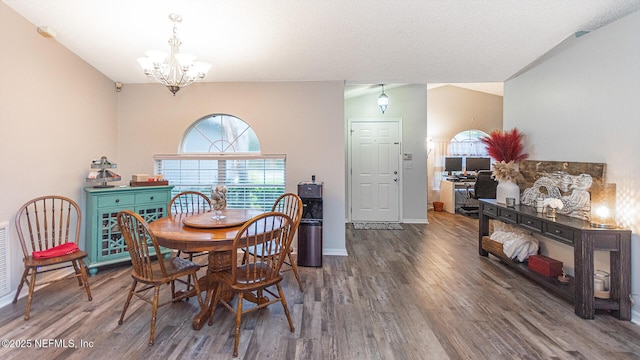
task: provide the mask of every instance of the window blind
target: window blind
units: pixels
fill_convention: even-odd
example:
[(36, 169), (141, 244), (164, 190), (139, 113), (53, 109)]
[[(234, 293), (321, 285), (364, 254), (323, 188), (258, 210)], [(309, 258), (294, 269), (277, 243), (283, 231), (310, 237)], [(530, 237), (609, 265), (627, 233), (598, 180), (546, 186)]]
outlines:
[(162, 175), (173, 186), (172, 195), (185, 191), (198, 191), (210, 196), (213, 188), (217, 185), (224, 185), (227, 189), (227, 208), (231, 209), (246, 208), (253, 208), (265, 210), (270, 210), (276, 199), (285, 192), (286, 176), (286, 155), (230, 155), (200, 154), (196, 155), (178, 154), (176, 155), (154, 155), (155, 167), (155, 172)]

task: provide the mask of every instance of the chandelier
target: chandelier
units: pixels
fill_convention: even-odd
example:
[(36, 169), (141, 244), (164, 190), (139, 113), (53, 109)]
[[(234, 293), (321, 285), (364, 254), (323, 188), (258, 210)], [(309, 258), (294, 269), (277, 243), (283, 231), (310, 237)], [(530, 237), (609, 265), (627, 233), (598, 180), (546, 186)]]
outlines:
[(173, 22), (173, 36), (168, 40), (171, 50), (170, 55), (162, 51), (152, 50), (145, 52), (146, 57), (141, 57), (137, 59), (145, 74), (165, 86), (175, 95), (180, 89), (189, 85), (195, 81), (204, 78), (211, 66), (211, 64), (204, 62), (195, 61), (196, 55), (185, 53), (181, 53), (179, 49), (182, 43), (177, 36), (177, 24), (183, 20), (179, 14), (171, 13), (168, 18)]

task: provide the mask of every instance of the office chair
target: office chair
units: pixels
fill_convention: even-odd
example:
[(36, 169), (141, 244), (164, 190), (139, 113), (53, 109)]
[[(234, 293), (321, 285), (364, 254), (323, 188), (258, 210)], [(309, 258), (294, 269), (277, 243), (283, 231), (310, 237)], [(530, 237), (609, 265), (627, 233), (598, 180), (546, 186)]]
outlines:
[(470, 197), (474, 199), (479, 199), (483, 198), (488, 199), (496, 199), (496, 190), (498, 183), (495, 179), (492, 178), (492, 172), (488, 170), (484, 170), (478, 172), (475, 183), (473, 192), (470, 193)]
[[(467, 199), (496, 199), (496, 190), (498, 182), (492, 178), (492, 171), (488, 170), (483, 170), (478, 172), (474, 186), (472, 191), (468, 191)], [(472, 205), (466, 204), (459, 210), (467, 215), (476, 215), (479, 211), (479, 205)]]

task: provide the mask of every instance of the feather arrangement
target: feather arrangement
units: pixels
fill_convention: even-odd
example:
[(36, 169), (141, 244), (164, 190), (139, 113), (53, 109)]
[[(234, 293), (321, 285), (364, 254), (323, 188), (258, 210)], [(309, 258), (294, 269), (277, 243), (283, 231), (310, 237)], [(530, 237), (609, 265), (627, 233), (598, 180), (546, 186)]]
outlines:
[(523, 140), (524, 136), (516, 127), (511, 130), (495, 130), (488, 136), (479, 138), (481, 142), (486, 145), (487, 153), (494, 159), (499, 162), (503, 162), (507, 163), (512, 162), (518, 162), (527, 158), (529, 154), (524, 152)]

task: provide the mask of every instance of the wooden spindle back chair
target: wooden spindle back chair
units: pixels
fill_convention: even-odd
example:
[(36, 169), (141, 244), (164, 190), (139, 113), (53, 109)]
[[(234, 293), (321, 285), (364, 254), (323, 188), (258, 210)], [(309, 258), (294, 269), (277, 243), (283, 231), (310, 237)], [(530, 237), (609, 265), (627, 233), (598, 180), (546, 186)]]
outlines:
[[(32, 199), (19, 209), (15, 219), (15, 225), (23, 253), (24, 271), (13, 301), (15, 305), (25, 282), (29, 285), (29, 291), (24, 319), (29, 320), (37, 274), (73, 266), (75, 274), (62, 278), (77, 277), (79, 286), (84, 286), (89, 302), (92, 298), (85, 267), (83, 260), (88, 254), (77, 249), (82, 215), (79, 206), (71, 199), (63, 196), (49, 195)], [(36, 255), (45, 252), (52, 256), (45, 258)], [(51, 281), (40, 283), (38, 285), (54, 282), (63, 279), (56, 279)], [(73, 250), (66, 246), (71, 245)]]
[(190, 214), (198, 214), (211, 211), (212, 209), (212, 204), (210, 199), (203, 193), (194, 191), (184, 191), (174, 196), (170, 201), (168, 207), (168, 215), (179, 214), (183, 213)]
[[(217, 283), (210, 309), (212, 315), (209, 321), (209, 325), (213, 324), (215, 306), (218, 301), (236, 315), (234, 350), (234, 358), (238, 353), (241, 319), (243, 314), (257, 310), (276, 302), (281, 302), (292, 333), (294, 328), (281, 284), (282, 276), (280, 270), (287, 253), (281, 250), (276, 256), (270, 255), (275, 248), (285, 249), (289, 247), (292, 239), (290, 233), (293, 227), (293, 222), (290, 217), (283, 213), (275, 212), (268, 212), (253, 218), (243, 225), (234, 239), (231, 255), (232, 270), (210, 274)], [(220, 297), (223, 288), (219, 283), (225, 284), (232, 292), (237, 294), (237, 305), (235, 309), (226, 301)], [(238, 258), (238, 250), (253, 247), (262, 244), (262, 253), (242, 259)], [(257, 300), (257, 306), (244, 311), (242, 305), (244, 298)], [(272, 296), (272, 300), (262, 295), (264, 291)], [(268, 288), (275, 285), (277, 289), (277, 294)]]
[[(145, 220), (138, 214), (129, 210), (125, 210), (118, 213), (117, 218), (120, 230), (124, 238), (131, 258), (132, 268), (131, 275), (133, 282), (118, 323), (121, 325), (131, 300), (134, 295), (152, 305), (152, 315), (150, 329), (149, 345), (153, 345), (155, 336), (155, 329), (156, 317), (158, 308), (169, 303), (193, 296), (188, 290), (181, 293), (176, 293), (175, 286), (176, 281), (186, 284), (188, 289), (193, 285), (201, 310), (203, 306), (203, 301), (200, 295), (200, 290), (196, 274), (200, 267), (191, 261), (177, 257), (166, 259), (162, 257), (160, 247), (155, 236), (151, 233)], [(160, 287), (168, 282), (171, 287), (171, 300), (158, 304)], [(154, 289), (153, 298), (146, 297), (146, 291)], [(193, 279), (193, 283), (181, 280), (182, 276)], [(158, 260), (153, 259), (151, 249), (154, 249)], [(138, 283), (146, 284), (143, 288), (136, 290)]]
[[(168, 215), (170, 216), (176, 214), (199, 214), (212, 211), (213, 209), (211, 199), (201, 192), (191, 191), (184, 191), (174, 196), (170, 201), (168, 207)], [(177, 256), (179, 256), (183, 253), (187, 255), (188, 260), (193, 261), (193, 258), (199, 256), (206, 255), (207, 252), (178, 251)]]
[[(292, 230), (290, 233), (292, 243), (301, 221), (303, 210), (303, 206), (301, 198), (297, 195), (292, 193), (284, 193), (274, 203), (272, 207), (272, 212), (282, 212), (289, 216), (293, 222)], [(292, 254), (293, 250), (290, 245), (285, 251), (286, 257), (283, 263), (289, 266), (288, 270), (292, 270), (299, 286), (300, 291), (303, 291), (302, 281), (298, 270), (297, 263), (293, 258)], [(245, 253), (245, 260), (247, 254), (253, 256), (261, 256), (264, 252), (261, 245), (256, 245), (258, 246), (244, 249)], [(271, 249), (273, 253), (266, 253), (269, 257), (280, 253), (283, 249), (272, 247)]]

